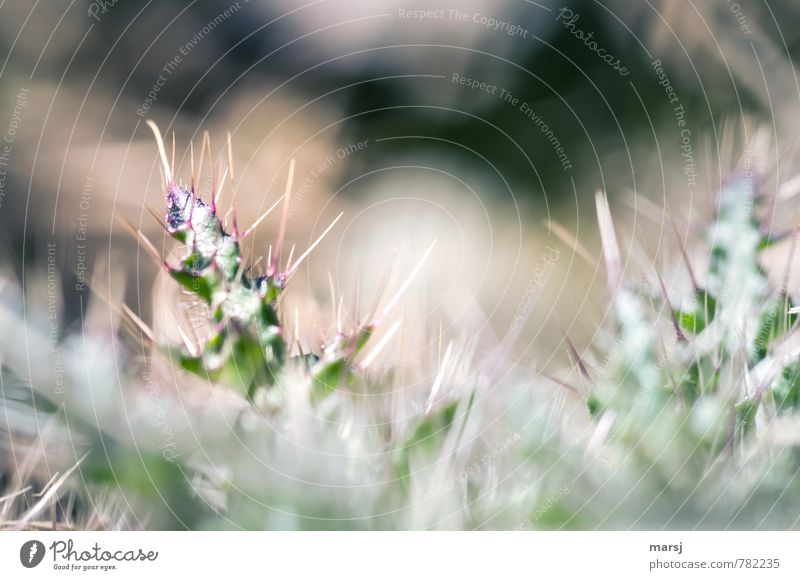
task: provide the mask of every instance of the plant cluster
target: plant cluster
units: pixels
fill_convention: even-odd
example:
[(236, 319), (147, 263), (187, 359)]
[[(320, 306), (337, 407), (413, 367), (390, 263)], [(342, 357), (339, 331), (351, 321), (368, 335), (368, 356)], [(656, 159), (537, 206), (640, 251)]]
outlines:
[[(628, 281), (606, 195), (597, 194), (597, 212), (609, 289), (609, 342), (581, 349), (564, 340), (574, 365), (552, 375), (507, 368), (507, 344), (490, 353), (478, 353), (475, 342), (450, 343), (423, 384), (408, 385), (399, 366), (378, 370), (368, 366), (401, 326), (395, 323), (366, 354), (365, 349), (424, 262), (425, 257), (378, 314), (337, 335), (314, 354), (288, 342), (279, 302), (293, 274), (308, 252), (280, 267), (286, 212), (261, 274), (244, 262), (239, 229), (234, 209), (230, 226), (218, 214), (218, 190), (204, 201), (191, 186), (176, 185), (160, 134), (156, 132), (166, 185), (166, 232), (183, 246), (178, 264), (163, 264), (183, 291), (203, 302), (208, 318), (208, 335), (192, 339), (182, 330), (182, 345), (163, 344), (130, 310), (127, 315), (154, 344), (147, 364), (176, 360), (186, 382), (191, 373), (219, 386), (205, 388), (198, 399), (162, 390), (145, 397), (136, 373), (120, 369), (108, 341), (68, 335), (60, 342), (67, 371), (65, 395), (55, 401), (54, 420), (85, 436), (75, 450), (84, 482), (118, 493), (141, 526), (159, 527), (277, 529), (337, 529), (498, 528), (502, 529), (681, 528), (797, 528), (800, 524), (800, 358), (794, 346), (798, 316), (788, 285), (772, 286), (761, 263), (764, 250), (780, 241), (770, 226), (769, 205), (748, 166), (739, 169), (718, 192), (713, 219), (699, 237), (678, 235), (681, 250), (696, 245), (707, 248), (708, 264), (691, 264), (688, 251), (681, 254), (692, 289), (674, 301), (659, 271), (656, 293), (647, 293)], [(54, 399), (43, 351), (46, 335), (31, 326), (25, 343), (2, 341), (4, 373), (22, 378), (38, 396)], [(22, 324), (19, 303), (4, 295), (0, 316), (4, 328)], [(175, 453), (163, 454), (165, 424)], [(79, 361), (99, 361), (87, 369)], [(594, 363), (598, 349), (605, 363)]]

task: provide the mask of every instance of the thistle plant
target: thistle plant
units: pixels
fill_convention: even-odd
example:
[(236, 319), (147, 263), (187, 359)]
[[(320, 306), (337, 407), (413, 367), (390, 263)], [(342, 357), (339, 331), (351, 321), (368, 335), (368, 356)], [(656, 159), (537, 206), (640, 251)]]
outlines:
[[(589, 398), (590, 408), (597, 417), (608, 407), (618, 413), (637, 416), (647, 423), (668, 410), (678, 410), (688, 416), (712, 399), (723, 405), (729, 399), (732, 431), (722, 443), (730, 446), (732, 433), (743, 434), (754, 427), (759, 408), (766, 400), (776, 403), (771, 386), (780, 385), (781, 394), (775, 412), (792, 411), (785, 404), (794, 402), (796, 360), (787, 355), (785, 338), (794, 331), (797, 315), (785, 287), (772, 290), (759, 260), (763, 251), (778, 239), (769, 229), (761, 226), (757, 213), (766, 200), (753, 186), (751, 176), (734, 175), (719, 192), (715, 221), (707, 232), (710, 254), (706, 280), (698, 281), (684, 252), (683, 256), (694, 290), (681, 307), (672, 305), (661, 278), (662, 299), (657, 302), (662, 312), (666, 311), (674, 329), (674, 348), (666, 352), (664, 341), (641, 296), (625, 286), (621, 279), (619, 252), (607, 202), (604, 196), (598, 195), (597, 203), (613, 309), (619, 329), (618, 339), (610, 354), (612, 369)], [(733, 373), (724, 381), (720, 381), (720, 373)]]
[[(166, 231), (184, 246), (184, 252), (177, 266), (165, 265), (171, 276), (187, 292), (202, 300), (209, 310), (210, 336), (200, 345), (196, 345), (183, 333), (184, 344), (177, 356), (181, 367), (208, 380), (238, 386), (252, 401), (257, 388), (273, 386), (287, 361), (288, 349), (276, 305), (289, 280), (302, 262), (340, 219), (341, 213), (303, 255), (292, 263), (293, 252), (285, 269), (279, 267), (282, 242), (285, 234), (295, 161), (290, 164), (286, 193), (246, 231), (240, 234), (234, 205), (232, 230), (228, 230), (216, 211), (221, 191), (212, 191), (209, 202), (204, 202), (195, 190), (194, 177), (188, 190), (175, 184), (172, 167), (168, 164), (162, 137), (156, 125), (148, 122), (155, 135), (162, 160), (166, 186)], [(310, 356), (320, 361), (311, 368), (315, 397), (323, 397), (348, 379), (356, 356), (361, 352), (375, 327), (367, 322), (348, 335), (339, 330), (334, 340), (323, 348), (323, 357)], [(284, 199), (283, 218), (275, 245), (270, 247), (266, 270), (262, 275), (254, 275), (244, 266), (240, 243)], [(203, 152), (211, 153), (210, 141), (205, 137)], [(233, 181), (233, 166), (230, 160), (229, 169)]]

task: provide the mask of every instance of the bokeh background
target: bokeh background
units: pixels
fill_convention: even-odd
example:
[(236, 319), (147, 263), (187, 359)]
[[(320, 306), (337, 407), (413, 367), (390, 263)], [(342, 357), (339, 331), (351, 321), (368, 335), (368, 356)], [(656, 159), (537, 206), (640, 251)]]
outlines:
[[(30, 309), (47, 308), (47, 292), (36, 293), (50, 262), (61, 274), (61, 327), (79, 324), (90, 298), (85, 284), (102, 263), (106, 287), (168, 336), (173, 310), (159, 283), (159, 268), (120, 224), (119, 217), (139, 228), (169, 255), (163, 232), (147, 211), (163, 212), (161, 173), (154, 141), (144, 122), (153, 118), (170, 141), (175, 136), (177, 174), (189, 181), (189, 143), (198, 155), (204, 130), (210, 133), (217, 172), (227, 162), (226, 135), (230, 131), (236, 169), (235, 184), (226, 183), (223, 206), (236, 194), (239, 220), (246, 227), (282, 194), (291, 158), (297, 161), (288, 243), (303, 250), (341, 210), (346, 215), (294, 283), (293, 300), (310, 349), (319, 343), (331, 322), (327, 279), (348, 294), (360, 283), (363, 304), (370, 304), (388, 270), (401, 277), (437, 239), (423, 283), (413, 286), (404, 316), (406, 332), (423, 336), (438, 325), (444, 335), (505, 336), (522, 304), (537, 299), (533, 316), (522, 330), (520, 363), (535, 366), (566, 360), (559, 330), (564, 328), (585, 345), (604, 316), (602, 278), (593, 211), (593, 192), (606, 189), (624, 232), (650, 235), (656, 253), (666, 230), (661, 207), (667, 204), (682, 228), (709, 217), (715, 191), (757, 125), (767, 126), (772, 155), (764, 170), (774, 188), (793, 177), (800, 91), (793, 61), (800, 47), (800, 5), (793, 1), (566, 1), (360, 1), (212, 0), (187, 2), (57, 1), (0, 2), (0, 127), (4, 140), (0, 206), (1, 257), (27, 289)], [(261, 224), (248, 249), (254, 257), (264, 254), (279, 224), (277, 214)], [(582, 243), (577, 251), (550, 231), (554, 222)], [(408, 341), (421, 346), (407, 357), (423, 356), (430, 341)], [(209, 191), (212, 181), (207, 166), (199, 185)]]

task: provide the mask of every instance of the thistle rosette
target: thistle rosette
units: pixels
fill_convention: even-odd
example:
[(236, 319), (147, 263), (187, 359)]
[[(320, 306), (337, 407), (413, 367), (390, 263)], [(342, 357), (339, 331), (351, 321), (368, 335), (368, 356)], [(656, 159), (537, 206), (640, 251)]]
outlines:
[(238, 234), (227, 232), (218, 217), (214, 203), (206, 204), (197, 194), (172, 183), (167, 190), (167, 230), (173, 238), (184, 244), (185, 252), (177, 266), (168, 266), (169, 273), (186, 291), (200, 298), (209, 308), (210, 333), (200, 351), (185, 345), (176, 356), (182, 368), (215, 382), (220, 380), (239, 386), (251, 399), (259, 385), (273, 385), (284, 362), (286, 348), (280, 323), (276, 310), (276, 302), (284, 285), (283, 276), (267, 275), (252, 278), (244, 268)]

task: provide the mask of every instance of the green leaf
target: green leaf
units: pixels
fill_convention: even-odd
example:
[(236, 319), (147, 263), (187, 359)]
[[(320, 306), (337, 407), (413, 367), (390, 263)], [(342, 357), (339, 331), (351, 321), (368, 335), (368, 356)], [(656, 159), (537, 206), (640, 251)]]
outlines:
[(741, 435), (748, 435), (755, 426), (756, 417), (759, 405), (759, 399), (748, 396), (738, 402), (735, 406), (737, 430)]
[(440, 450), (444, 441), (454, 421), (459, 401), (453, 401), (435, 412), (424, 417), (418, 424), (406, 441), (395, 450), (395, 466), (401, 479), (409, 478), (410, 472), (410, 458), (412, 454), (419, 454), (430, 460), (435, 457)]
[(754, 342), (751, 357), (753, 363), (759, 362), (765, 358), (768, 352), (771, 342), (775, 339), (782, 337), (797, 319), (797, 314), (787, 312), (793, 307), (792, 303), (788, 297), (779, 296), (770, 300), (760, 316), (759, 329)]
[(176, 269), (170, 269), (171, 277), (187, 290), (201, 297), (206, 303), (211, 304), (213, 291), (212, 287), (209, 281), (201, 275), (196, 275), (184, 270)]
[(716, 301), (712, 295), (706, 290), (701, 288), (695, 293), (690, 308), (686, 310), (680, 310), (676, 312), (680, 325), (684, 330), (693, 334), (698, 334), (703, 331), (714, 318), (716, 311)]
[(331, 361), (326, 361), (319, 364), (314, 373), (312, 383), (312, 398), (316, 403), (337, 390), (348, 372), (344, 358), (338, 358)]
[(795, 361), (784, 368), (783, 372), (773, 383), (771, 391), (774, 402), (779, 412), (790, 412), (797, 408), (800, 401), (800, 361)]

